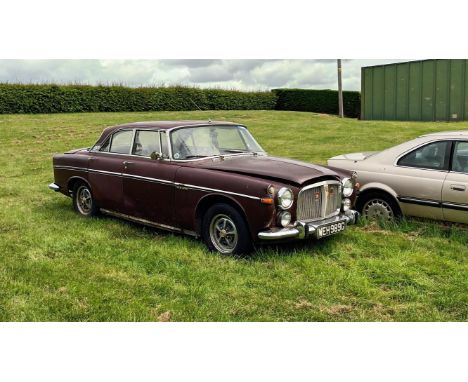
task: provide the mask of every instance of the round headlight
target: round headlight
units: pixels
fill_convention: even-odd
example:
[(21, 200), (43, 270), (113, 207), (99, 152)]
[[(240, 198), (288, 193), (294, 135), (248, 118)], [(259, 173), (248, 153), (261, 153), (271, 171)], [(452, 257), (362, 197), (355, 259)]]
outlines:
[(342, 193), (344, 197), (349, 197), (353, 194), (354, 188), (354, 187), (353, 183), (350, 178), (344, 178), (342, 181), (342, 185), (343, 189)]
[(281, 211), (278, 216), (278, 220), (279, 224), (283, 227), (285, 227), (289, 225), (291, 221), (291, 213), (287, 211)]
[(343, 198), (342, 204), (342, 208), (344, 212), (348, 211), (351, 207), (351, 200), (347, 198), (345, 198), (344, 200)]
[(282, 187), (278, 192), (278, 200), (279, 204), (283, 209), (287, 209), (291, 207), (293, 203), (294, 197), (292, 191), (288, 188)]

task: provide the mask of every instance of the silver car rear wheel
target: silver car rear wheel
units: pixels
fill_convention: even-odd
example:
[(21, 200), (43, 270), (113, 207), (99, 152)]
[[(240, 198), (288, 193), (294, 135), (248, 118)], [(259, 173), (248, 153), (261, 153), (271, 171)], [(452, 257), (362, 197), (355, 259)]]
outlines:
[(363, 209), (363, 215), (366, 219), (371, 220), (391, 221), (395, 218), (395, 214), (390, 204), (386, 201), (382, 199), (378, 198), (374, 198), (369, 200), (364, 204)]

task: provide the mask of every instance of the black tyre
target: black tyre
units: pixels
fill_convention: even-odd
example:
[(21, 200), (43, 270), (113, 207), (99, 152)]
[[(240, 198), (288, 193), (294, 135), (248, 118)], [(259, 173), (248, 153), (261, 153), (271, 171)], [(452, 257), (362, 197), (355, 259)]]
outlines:
[(83, 216), (88, 217), (95, 216), (99, 210), (94, 200), (91, 190), (87, 184), (80, 181), (75, 184), (73, 188), (73, 206), (76, 212)]
[(202, 222), (202, 237), (204, 242), (211, 251), (216, 251), (222, 254), (229, 255), (235, 254), (238, 255), (245, 255), (250, 253), (253, 249), (251, 236), (246, 222), (242, 215), (238, 211), (238, 210), (227, 204), (220, 203), (212, 206), (205, 212)]
[(370, 192), (358, 197), (357, 208), (364, 218), (371, 221), (376, 220), (384, 221), (388, 222), (398, 218), (401, 216), (401, 211), (395, 200), (388, 194), (377, 192)]

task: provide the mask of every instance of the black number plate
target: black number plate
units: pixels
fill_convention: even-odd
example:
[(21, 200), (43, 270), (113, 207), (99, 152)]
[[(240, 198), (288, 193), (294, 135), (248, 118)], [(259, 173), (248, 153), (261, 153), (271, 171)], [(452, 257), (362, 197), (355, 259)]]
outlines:
[(316, 229), (317, 238), (319, 239), (328, 236), (333, 235), (345, 230), (347, 224), (343, 221), (339, 222), (338, 222), (320, 226)]

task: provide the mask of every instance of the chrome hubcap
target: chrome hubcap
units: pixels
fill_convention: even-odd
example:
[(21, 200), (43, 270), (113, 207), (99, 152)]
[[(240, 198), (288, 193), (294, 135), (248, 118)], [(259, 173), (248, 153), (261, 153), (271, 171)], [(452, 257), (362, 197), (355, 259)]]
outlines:
[(82, 186), (78, 189), (77, 194), (77, 204), (79, 211), (83, 214), (87, 214), (91, 211), (92, 205), (92, 198), (91, 194), (89, 190), (86, 186)]
[(223, 214), (219, 214), (215, 216), (211, 221), (209, 233), (210, 233), (210, 238), (213, 244), (218, 251), (222, 253), (232, 253), (235, 248), (237, 244), (238, 238), (238, 234), (237, 229), (234, 223), (230, 217)]
[(363, 211), (363, 215), (369, 220), (378, 220), (389, 221), (393, 219), (394, 217), (393, 211), (390, 205), (385, 201), (381, 199), (372, 199), (367, 202), (364, 207)]

